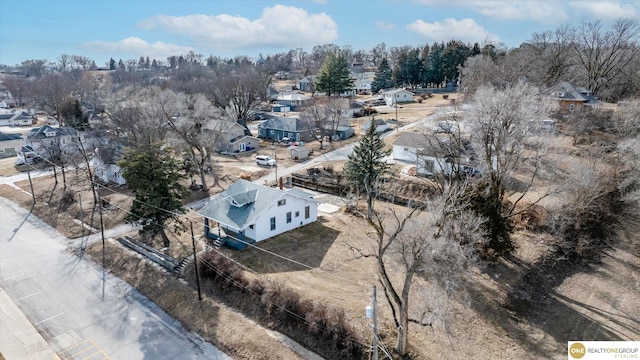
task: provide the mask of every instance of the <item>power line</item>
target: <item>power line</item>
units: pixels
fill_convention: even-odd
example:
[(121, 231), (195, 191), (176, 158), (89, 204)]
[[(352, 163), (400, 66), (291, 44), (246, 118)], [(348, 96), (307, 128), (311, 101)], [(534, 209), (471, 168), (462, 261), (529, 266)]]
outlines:
[[(315, 267), (266, 249), (260, 247), (253, 244), (237, 238), (232, 238), (252, 248), (253, 248), (283, 260), (313, 271), (319, 271), (329, 276), (346, 282), (354, 285), (353, 279), (337, 275), (326, 271), (319, 267)], [(194, 223), (204, 226), (207, 225), (199, 218), (194, 219), (186, 214), (176, 212), (142, 201), (141, 201), (134, 196), (133, 200), (157, 210), (162, 211), (177, 217), (178, 218), (183, 218)], [(100, 189), (104, 189), (113, 193), (127, 197), (131, 197), (131, 196), (108, 187), (90, 178), (89, 182)], [(101, 197), (102, 200), (129, 214), (136, 216), (140, 219), (144, 218), (134, 214), (130, 211), (122, 208), (112, 202)], [(61, 166), (56, 164), (43, 158), (42, 159), (54, 166)], [(355, 283), (356, 284), (366, 290), (367, 286), (361, 284)], [(155, 224), (166, 229), (169, 227), (168, 226), (161, 224)], [(217, 254), (222, 254), (220, 251), (214, 250)], [(243, 267), (249, 269), (244, 264)], [(235, 259), (234, 262), (238, 263)], [(225, 254), (224, 256), (228, 258)]]
[[(319, 270), (326, 274), (338, 279), (340, 279), (344, 281), (353, 282), (353, 279), (342, 277), (325, 271), (320, 268), (309, 265), (296, 260), (263, 248), (256, 246), (256, 245), (237, 238), (232, 238), (248, 246), (268, 254), (310, 270)], [(182, 214), (165, 209), (160, 207), (137, 199), (133, 196), (133, 200), (157, 210), (163, 211), (173, 215), (179, 218), (183, 218), (196, 224), (202, 225), (203, 227), (208, 225), (198, 218), (194, 219), (186, 214)], [(129, 195), (122, 193), (96, 182), (94, 182), (96, 186), (110, 191), (116, 194), (129, 197)], [(364, 288), (368, 288), (364, 285), (357, 284)]]
[[(200, 261), (206, 266), (236, 286), (244, 290), (253, 295), (260, 297), (260, 295), (253, 291), (242, 283), (232, 278), (227, 274), (221, 271), (212, 263), (205, 258), (199, 257)], [(275, 303), (269, 301), (265, 301), (270, 305), (274, 306), (289, 314), (298, 320), (303, 322), (307, 325), (316, 329), (321, 330), (317, 325), (309, 322), (303, 317), (300, 315)], [(357, 339), (349, 336), (342, 338), (348, 339), (357, 343), (363, 346), (367, 346), (361, 342)], [(110, 204), (122, 210), (131, 214), (133, 214), (126, 210), (122, 209), (118, 206), (113, 204), (109, 201), (105, 200)], [(230, 259), (225, 255), (217, 251), (214, 252), (224, 256), (228, 259)], [(162, 227), (168, 227), (165, 225), (159, 225)]]
[[(320, 268), (315, 268), (311, 266), (295, 260), (259, 247), (236, 238), (233, 238), (259, 250), (270, 254), (278, 257), (282, 259), (296, 264), (302, 266), (311, 270), (320, 271), (324, 274), (334, 278), (349, 282), (349, 283), (353, 284), (353, 279), (351, 279), (336, 275), (325, 271)], [(252, 272), (256, 273), (255, 271), (249, 268), (245, 265), (234, 260), (230, 258), (226, 255), (219, 251), (214, 248), (209, 248), (217, 253), (222, 255)], [(143, 218), (138, 215), (134, 214), (130, 211), (121, 207), (106, 199), (102, 198), (102, 200), (107, 202), (120, 210), (132, 215)], [(202, 222), (197, 220), (193, 223), (199, 224), (206, 225)], [(166, 229), (168, 229), (168, 225), (164, 225), (156, 224)], [(185, 217), (190, 221), (192, 221), (190, 217)], [(365, 285), (357, 285), (366, 288)], [(119, 194), (121, 193), (115, 192)]]
[[(262, 298), (260, 295), (250, 289), (246, 286), (240, 282), (232, 278), (228, 275), (216, 268), (214, 264), (207, 260), (201, 257), (200, 260), (204, 265), (211, 269), (231, 283), (240, 288), (255, 296)], [(268, 304), (276, 307), (289, 314), (298, 320), (309, 326), (318, 330), (322, 330), (318, 325), (308, 322), (305, 318), (298, 314), (277, 304), (267, 300), (265, 300)], [(367, 345), (363, 343), (358, 339), (356, 339), (350, 336), (343, 336), (344, 339), (350, 340), (364, 347), (367, 347)]]
[[(310, 270), (319, 270), (331, 277), (345, 281), (353, 284), (353, 279), (346, 278), (335, 274), (329, 273), (321, 268), (315, 267), (266, 249), (264, 249), (253, 244), (240, 239), (234, 238), (235, 240), (255, 249)], [(180, 218), (184, 218), (192, 222), (205, 226), (206, 224), (198, 218), (194, 220), (186, 214), (176, 212), (141, 201), (134, 196), (133, 200), (155, 209), (159, 210)], [(201, 258), (205, 265), (235, 285), (254, 295), (258, 295), (242, 284), (224, 274), (219, 272), (214, 265)], [(299, 315), (294, 313), (287, 309), (282, 307), (277, 304), (269, 302), (269, 304), (274, 306), (288, 313), (295, 318), (303, 322), (309, 326), (318, 329), (317, 325), (310, 323), (305, 319)], [(98, 188), (107, 190), (113, 193), (128, 197), (130, 196), (97, 182), (93, 179), (88, 179), (90, 184), (94, 185)], [(137, 216), (130, 211), (123, 208), (106, 199), (100, 198), (104, 201), (129, 214)], [(246, 269), (250, 269), (244, 265), (232, 259), (215, 249), (211, 248), (212, 250)], [(38, 157), (54, 167), (59, 167), (64, 168), (64, 166), (56, 164), (40, 156)], [(367, 346), (358, 340), (347, 336), (347, 338), (365, 347)], [(38, 171), (33, 165), (25, 163), (30, 167)], [(163, 228), (168, 228), (163, 224), (156, 224)], [(142, 219), (144, 218), (138, 215), (138, 218)], [(366, 286), (357, 284), (363, 288)], [(387, 354), (386, 349), (382, 348)], [(81, 190), (75, 190), (77, 193)], [(107, 215), (111, 220), (111, 217)]]

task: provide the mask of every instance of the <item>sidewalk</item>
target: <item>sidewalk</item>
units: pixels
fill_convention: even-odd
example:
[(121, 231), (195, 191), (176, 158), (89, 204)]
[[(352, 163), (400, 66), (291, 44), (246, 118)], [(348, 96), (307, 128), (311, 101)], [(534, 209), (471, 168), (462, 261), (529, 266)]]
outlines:
[(10, 360), (18, 359), (41, 360), (52, 360), (59, 359), (58, 357), (49, 345), (37, 331), (9, 296), (0, 287), (0, 352), (5, 359)]

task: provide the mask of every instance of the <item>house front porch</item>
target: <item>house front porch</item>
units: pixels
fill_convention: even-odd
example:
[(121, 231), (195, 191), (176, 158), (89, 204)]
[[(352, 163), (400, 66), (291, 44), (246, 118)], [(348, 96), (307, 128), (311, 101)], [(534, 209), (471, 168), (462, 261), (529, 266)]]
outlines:
[(244, 235), (244, 231), (239, 231), (236, 229), (231, 228), (205, 218), (205, 237), (213, 242), (217, 243), (218, 246), (226, 245), (237, 250), (244, 250), (249, 244), (253, 244), (257, 241)]

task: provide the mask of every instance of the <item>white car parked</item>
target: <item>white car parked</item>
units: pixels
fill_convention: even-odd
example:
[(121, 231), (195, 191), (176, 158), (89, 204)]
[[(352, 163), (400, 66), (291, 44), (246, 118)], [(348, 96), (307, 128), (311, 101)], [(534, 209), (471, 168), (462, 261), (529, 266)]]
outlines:
[(270, 167), (276, 166), (276, 160), (268, 156), (261, 155), (256, 157), (256, 161), (257, 165), (269, 166)]

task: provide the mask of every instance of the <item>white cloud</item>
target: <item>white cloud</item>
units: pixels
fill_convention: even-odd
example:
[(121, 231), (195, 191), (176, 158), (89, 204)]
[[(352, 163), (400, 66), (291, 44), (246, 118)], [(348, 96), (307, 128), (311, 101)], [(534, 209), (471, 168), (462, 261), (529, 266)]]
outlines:
[(375, 27), (381, 30), (391, 30), (395, 29), (395, 24), (384, 21), (375, 21)]
[(150, 43), (138, 37), (129, 37), (122, 40), (114, 42), (110, 42), (98, 41), (82, 44), (82, 47), (89, 50), (106, 53), (125, 53), (140, 57), (141, 55), (158, 58), (164, 58), (172, 55), (189, 53), (188, 52), (193, 49), (191, 47), (183, 46), (161, 42)]
[(430, 6), (457, 6), (471, 9), (489, 18), (514, 21), (531, 20), (544, 23), (559, 23), (567, 21), (569, 18), (561, 1), (557, 0), (467, 0), (449, 1), (451, 0), (416, 0), (420, 3)]
[(612, 20), (620, 18), (636, 18), (638, 15), (638, 10), (632, 3), (622, 3), (618, 1), (572, 1), (568, 3), (571, 8), (592, 18), (604, 20)]
[(425, 38), (436, 41), (461, 40), (465, 42), (482, 42), (486, 40), (493, 42), (498, 42), (499, 38), (495, 35), (489, 32), (472, 19), (468, 18), (457, 20), (452, 18), (448, 18), (443, 20), (432, 23), (427, 23), (422, 20), (418, 20), (406, 26), (407, 29), (415, 32), (421, 35)]
[(225, 14), (215, 15), (202, 15), (198, 14), (179, 16), (160, 15), (139, 22), (138, 26), (145, 29), (163, 29), (171, 33), (183, 35), (192, 38), (197, 44), (210, 50), (219, 49), (234, 49), (259, 46), (285, 46), (290, 48), (312, 44), (322, 44), (334, 41), (338, 36), (338, 27), (335, 21), (326, 13), (310, 14), (304, 9), (291, 6), (276, 5), (264, 9), (259, 19), (252, 20), (239, 16), (233, 16)]

